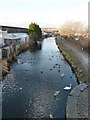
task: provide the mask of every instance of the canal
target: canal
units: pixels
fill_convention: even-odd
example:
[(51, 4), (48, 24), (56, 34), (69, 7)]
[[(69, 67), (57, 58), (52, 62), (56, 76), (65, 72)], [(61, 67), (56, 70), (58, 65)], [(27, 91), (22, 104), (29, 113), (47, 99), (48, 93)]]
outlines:
[[(15, 61), (11, 64), (10, 69), (10, 73), (5, 76), (3, 81), (2, 98), (2, 114), (3, 118), (49, 118), (50, 114), (55, 118), (65, 118), (65, 112), (67, 98), (71, 90), (68, 91), (64, 90), (65, 85), (66, 86), (70, 86), (71, 83), (72, 85), (72, 90), (77, 84), (77, 79), (70, 66), (64, 59), (57, 46), (53, 37), (45, 39), (43, 41), (34, 46), (30, 49), (24, 52), (17, 56)], [(54, 95), (55, 91), (60, 91), (60, 93), (55, 97)], [(64, 74), (63, 78), (62, 74)]]

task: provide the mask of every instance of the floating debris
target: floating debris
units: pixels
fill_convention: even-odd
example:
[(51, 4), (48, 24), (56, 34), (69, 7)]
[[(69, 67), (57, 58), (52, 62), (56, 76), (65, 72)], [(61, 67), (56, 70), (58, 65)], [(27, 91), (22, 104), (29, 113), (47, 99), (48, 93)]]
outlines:
[(40, 72), (43, 73), (43, 71)]
[(55, 91), (54, 96), (58, 96), (60, 92), (61, 91)]
[(13, 88), (11, 87), (10, 85), (9, 89)]
[(22, 90), (22, 88), (19, 88), (19, 90)]
[(55, 68), (55, 66), (52, 67)]
[(21, 64), (25, 63), (23, 62), (19, 63)]
[(31, 106), (29, 103), (29, 108)]
[(4, 86), (3, 88), (5, 89), (7, 87)]
[(24, 111), (28, 112), (27, 109)]
[(14, 90), (17, 90), (17, 88), (14, 88)]
[(49, 114), (49, 117), (52, 118), (53, 118), (52, 114)]
[(62, 72), (61, 77), (64, 77), (64, 73), (63, 74)]
[(17, 85), (20, 83), (16, 82), (16, 86)]

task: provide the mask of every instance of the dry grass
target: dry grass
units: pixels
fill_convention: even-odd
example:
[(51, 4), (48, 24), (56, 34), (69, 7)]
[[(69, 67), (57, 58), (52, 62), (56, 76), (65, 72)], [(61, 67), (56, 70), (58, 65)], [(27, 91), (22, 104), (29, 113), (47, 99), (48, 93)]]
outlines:
[(88, 82), (88, 74), (81, 61), (75, 53), (69, 48), (64, 45), (61, 41), (57, 39), (56, 42), (60, 50), (61, 52), (62, 50), (62, 53), (68, 62), (70, 63), (74, 70), (79, 81), (84, 82)]
[(27, 43), (23, 43), (22, 45), (21, 43), (19, 50), (18, 48), (17, 52), (11, 53), (9, 58), (6, 58), (2, 60), (2, 75), (6, 75), (9, 71), (9, 68), (10, 64), (13, 60), (14, 58), (15, 60), (15, 57), (24, 51), (26, 51), (29, 47)]

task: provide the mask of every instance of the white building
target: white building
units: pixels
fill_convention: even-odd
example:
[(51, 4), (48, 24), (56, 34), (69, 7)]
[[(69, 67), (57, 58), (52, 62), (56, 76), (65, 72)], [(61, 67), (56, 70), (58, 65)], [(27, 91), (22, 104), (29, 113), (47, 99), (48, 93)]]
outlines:
[(4, 31), (0, 30), (0, 44), (3, 43), (4, 45), (4, 37), (8, 37), (8, 35), (7, 31)]
[(29, 35), (25, 33), (7, 33), (7, 31), (4, 31), (0, 30), (0, 59), (1, 59), (3, 55), (3, 58), (7, 58), (11, 55), (9, 54), (12, 53), (18, 50), (18, 49), (20, 45), (20, 43), (28, 43), (29, 41)]
[(4, 37), (4, 43), (9, 46), (13, 44), (15, 45), (20, 44), (21, 38), (19, 37), (15, 37), (11, 36), (13, 37)]

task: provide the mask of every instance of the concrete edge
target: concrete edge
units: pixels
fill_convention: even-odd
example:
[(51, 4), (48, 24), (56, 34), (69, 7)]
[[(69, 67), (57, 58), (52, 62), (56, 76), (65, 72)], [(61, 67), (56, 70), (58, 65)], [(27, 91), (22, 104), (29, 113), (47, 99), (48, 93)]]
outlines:
[(0, 120), (1, 120), (2, 116), (2, 83), (0, 83)]
[(77, 85), (70, 93), (67, 100), (66, 109), (66, 119), (73, 118), (78, 118), (78, 114), (77, 107), (76, 108), (77, 104), (77, 100), (80, 94), (84, 89), (88, 87), (89, 86), (85, 83), (80, 83), (82, 84)]

